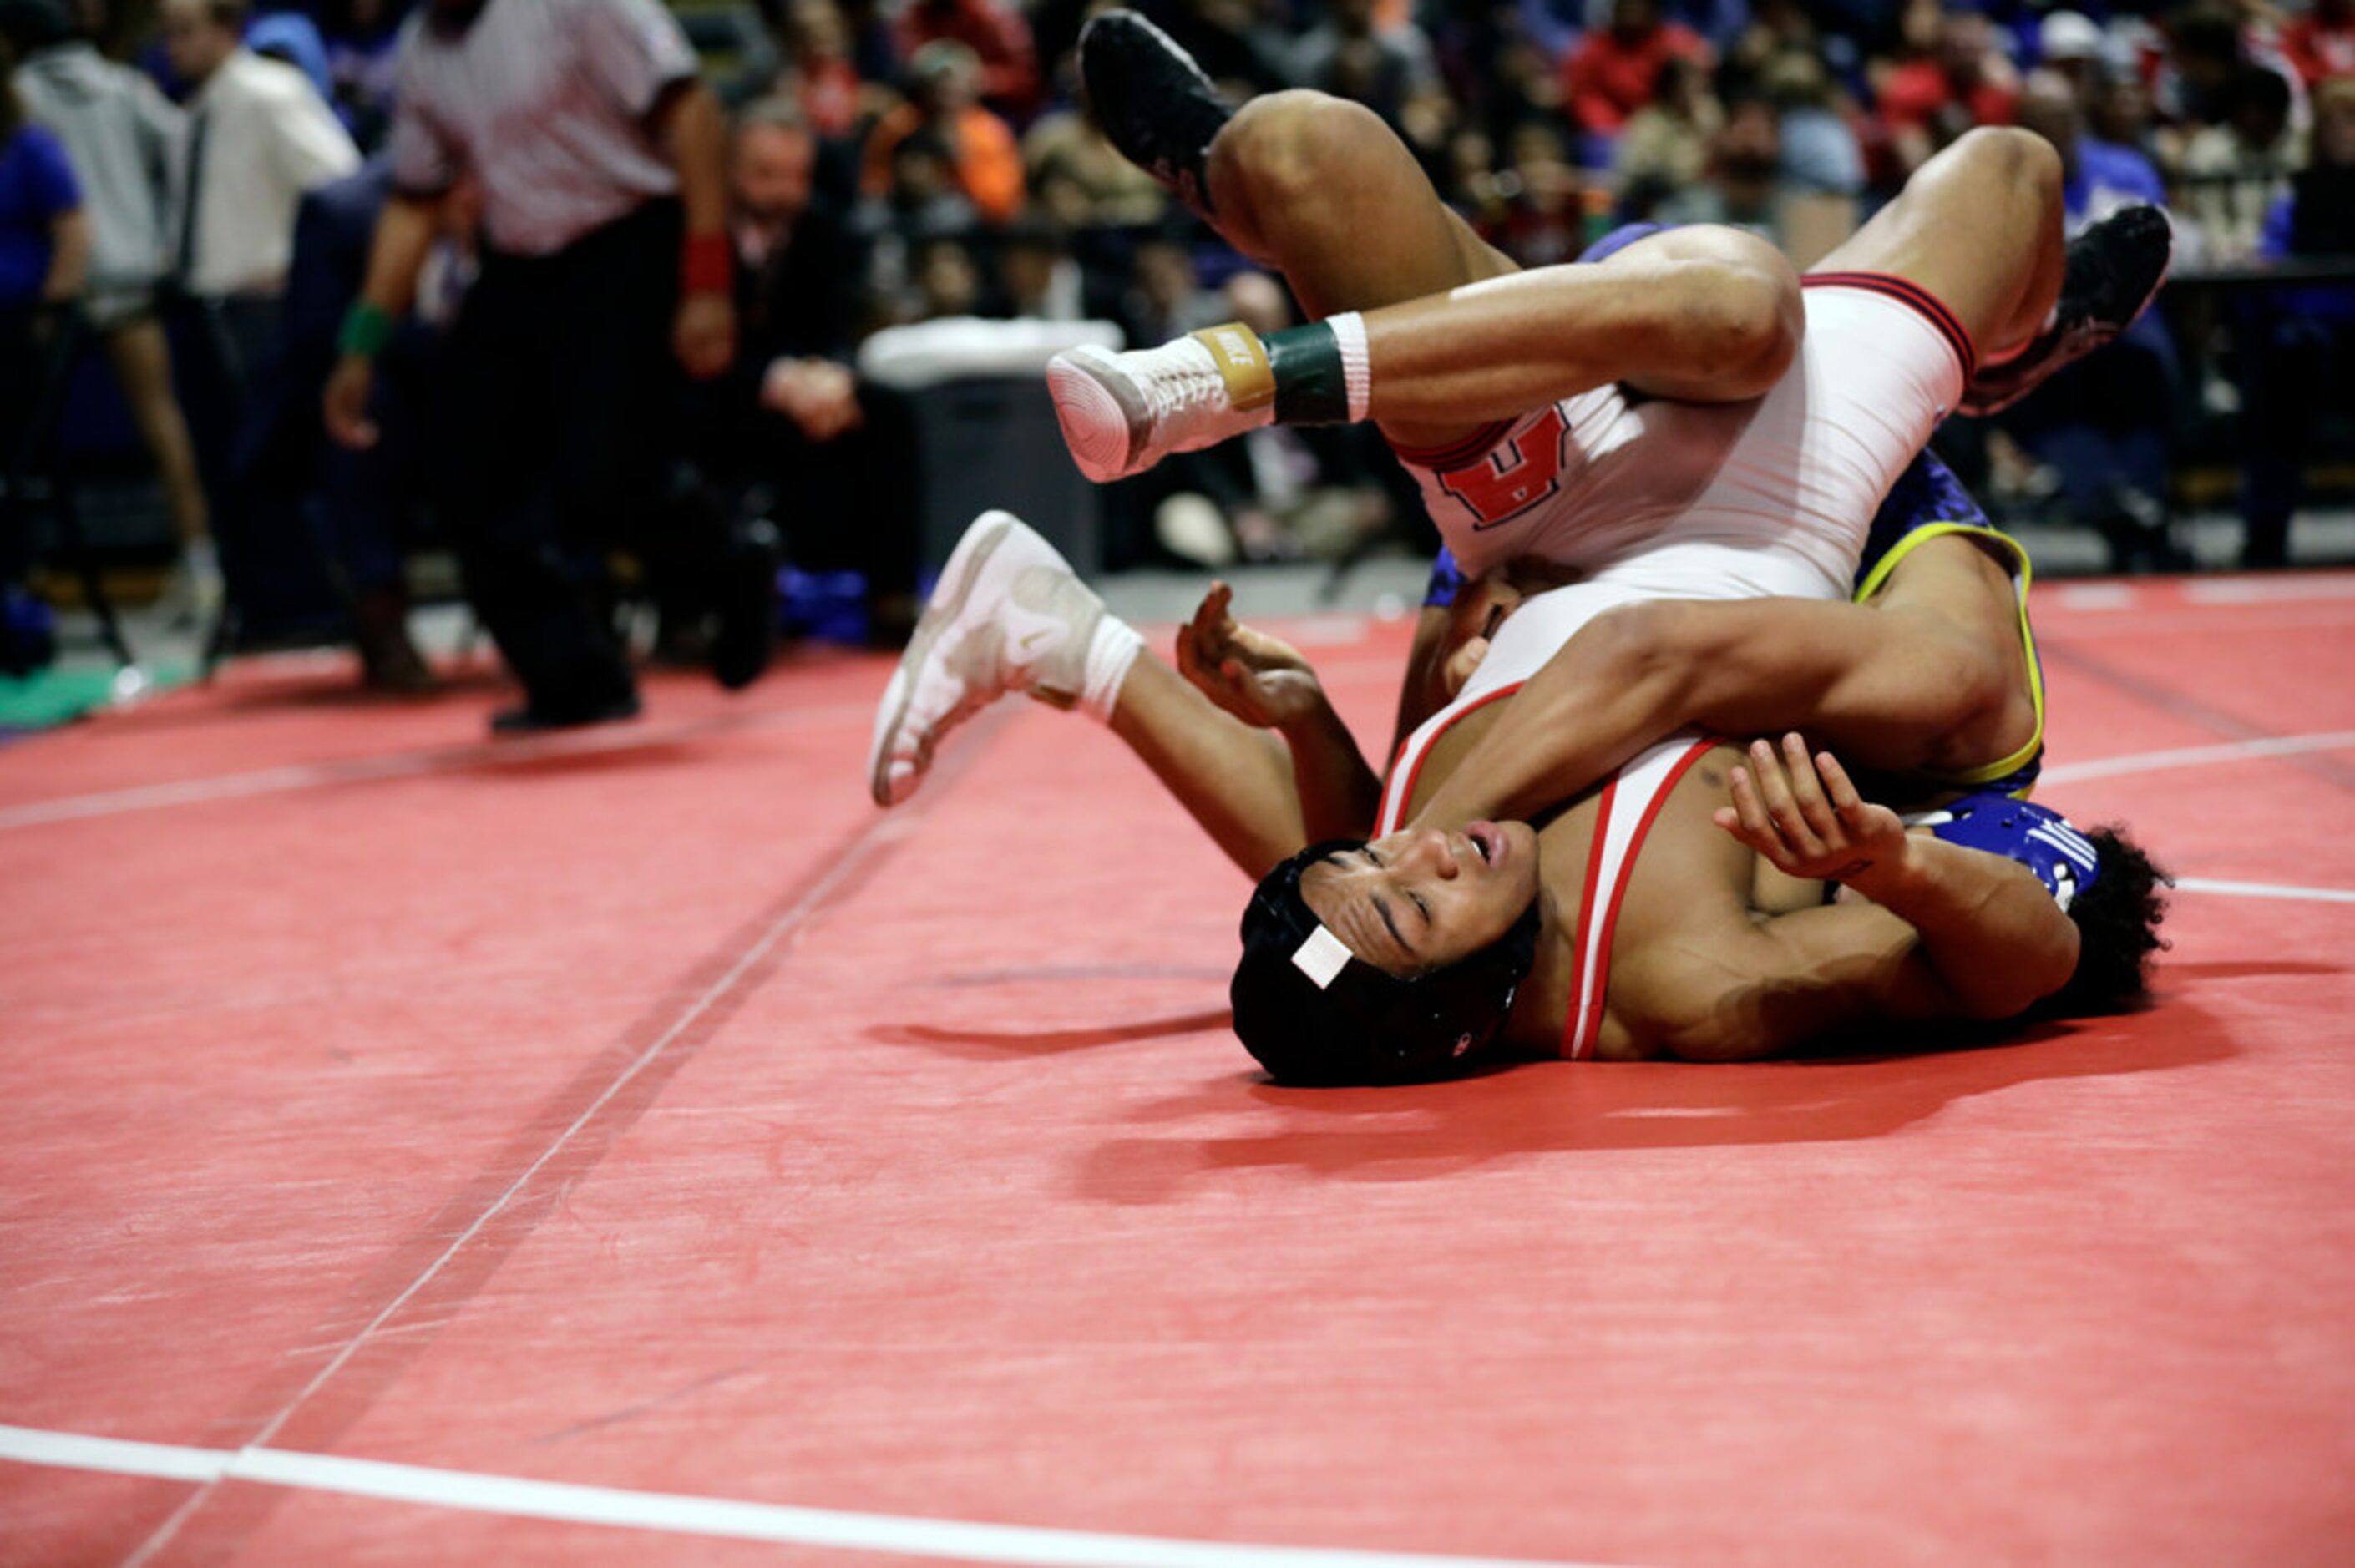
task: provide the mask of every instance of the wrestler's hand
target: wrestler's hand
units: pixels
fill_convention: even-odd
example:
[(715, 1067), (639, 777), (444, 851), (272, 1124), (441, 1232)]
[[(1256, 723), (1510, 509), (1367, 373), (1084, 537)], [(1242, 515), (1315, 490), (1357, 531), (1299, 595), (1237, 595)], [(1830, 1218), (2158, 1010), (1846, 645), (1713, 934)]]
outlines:
[(1329, 705), (1315, 672), (1301, 654), (1286, 643), (1237, 622), (1231, 614), (1231, 588), (1215, 580), (1191, 622), (1178, 629), (1177, 659), (1179, 673), (1224, 711), (1254, 726), (1284, 730), (1323, 715)]
[(1444, 703), (1452, 703), (1485, 660), (1490, 649), (1489, 640), (1485, 636), (1476, 636), (1455, 647), (1447, 655), (1440, 672), (1440, 679)]
[(1803, 738), (1796, 733), (1785, 736), (1780, 754), (1764, 738), (1753, 743), (1747, 767), (1735, 766), (1731, 781), (1732, 806), (1715, 810), (1716, 823), (1786, 874), (1802, 879), (1847, 880), (1884, 861), (1902, 857), (1907, 849), (1903, 822), (1887, 807), (1863, 801), (1841, 766), (1828, 752), (1809, 753)]
[(1580, 575), (1569, 568), (1531, 557), (1513, 559), (1496, 571), (1466, 583), (1449, 608), (1450, 623), (1440, 672), (1444, 701), (1453, 701), (1485, 659), (1498, 628), (1530, 597), (1580, 580)]

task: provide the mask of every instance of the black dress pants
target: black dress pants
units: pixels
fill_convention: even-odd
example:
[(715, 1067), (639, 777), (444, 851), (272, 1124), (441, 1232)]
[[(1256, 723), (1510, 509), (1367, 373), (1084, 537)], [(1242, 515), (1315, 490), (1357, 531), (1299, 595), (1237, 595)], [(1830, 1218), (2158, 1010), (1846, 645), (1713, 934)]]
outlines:
[[(614, 545), (643, 543), (657, 527), (683, 383), (668, 341), (677, 299), (681, 218), (676, 203), (657, 200), (544, 258), (490, 252), (453, 329), (441, 425), (440, 510), (464, 572), (468, 596), (538, 714), (559, 720), (607, 707), (632, 695), (634, 683), (611, 615), (604, 555)], [(717, 539), (655, 540), (664, 546), (717, 555)]]

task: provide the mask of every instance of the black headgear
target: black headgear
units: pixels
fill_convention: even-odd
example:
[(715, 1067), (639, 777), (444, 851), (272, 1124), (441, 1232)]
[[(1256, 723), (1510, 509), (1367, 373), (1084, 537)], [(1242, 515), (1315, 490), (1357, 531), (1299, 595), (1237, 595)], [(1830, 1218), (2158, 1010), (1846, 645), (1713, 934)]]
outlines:
[(1361, 840), (1336, 840), (1312, 846), (1275, 867), (1256, 887), (1241, 923), (1242, 955), (1231, 986), (1235, 1032), (1253, 1056), (1280, 1082), (1304, 1086), (1398, 1083), (1438, 1077), (1476, 1054), (1500, 1033), (1519, 984), (1532, 968), (1540, 922), (1537, 898), (1497, 943), (1445, 968), (1410, 980), (1396, 978), (1350, 954), (1304, 900), (1298, 888), (1302, 872), (1329, 856), (1364, 847)]

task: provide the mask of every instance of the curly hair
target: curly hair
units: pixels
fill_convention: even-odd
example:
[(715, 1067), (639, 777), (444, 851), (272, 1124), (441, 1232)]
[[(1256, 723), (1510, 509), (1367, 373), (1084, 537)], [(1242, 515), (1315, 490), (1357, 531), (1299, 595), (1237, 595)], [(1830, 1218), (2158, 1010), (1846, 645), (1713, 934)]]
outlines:
[(2069, 981), (2037, 1006), (2037, 1014), (2057, 1017), (2093, 1016), (2127, 1012), (2146, 997), (2152, 955), (2171, 946), (2158, 934), (2175, 879), (2115, 823), (2083, 832), (2101, 855), (2101, 874), (2092, 886), (2076, 896), (2067, 912), (2080, 932), (2080, 956)]

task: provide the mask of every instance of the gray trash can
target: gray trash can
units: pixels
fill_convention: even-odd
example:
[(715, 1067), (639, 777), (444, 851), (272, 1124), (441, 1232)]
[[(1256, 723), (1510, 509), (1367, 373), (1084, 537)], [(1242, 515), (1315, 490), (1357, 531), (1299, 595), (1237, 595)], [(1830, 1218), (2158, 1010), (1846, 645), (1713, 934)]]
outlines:
[(1098, 490), (1079, 472), (1062, 440), (1043, 376), (955, 378), (911, 392), (922, 465), (922, 542), (924, 565), (937, 569), (978, 512), (996, 506), (1016, 513), (1058, 547), (1082, 576), (1092, 576), (1101, 566)]
[(1084, 577), (1102, 566), (1099, 492), (1080, 474), (1061, 440), (1043, 374), (1053, 354), (1085, 343), (1117, 348), (1121, 334), (1112, 323), (952, 318), (888, 329), (870, 337), (860, 350), (860, 372), (904, 391), (912, 403), (922, 466), (922, 551), (925, 566), (937, 569), (972, 518), (984, 510), (1001, 507), (1021, 516), (1058, 547)]

